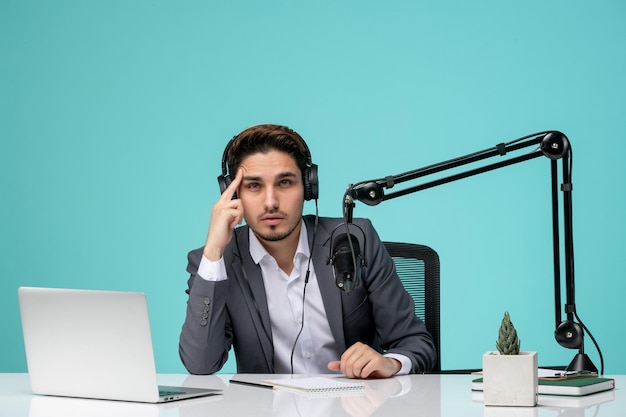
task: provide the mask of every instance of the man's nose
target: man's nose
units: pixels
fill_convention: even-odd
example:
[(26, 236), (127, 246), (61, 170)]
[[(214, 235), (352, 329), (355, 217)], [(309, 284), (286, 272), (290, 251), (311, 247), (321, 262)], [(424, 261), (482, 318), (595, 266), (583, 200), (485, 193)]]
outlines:
[(274, 209), (278, 207), (278, 199), (273, 187), (268, 187), (266, 188), (265, 199), (265, 205), (268, 210)]

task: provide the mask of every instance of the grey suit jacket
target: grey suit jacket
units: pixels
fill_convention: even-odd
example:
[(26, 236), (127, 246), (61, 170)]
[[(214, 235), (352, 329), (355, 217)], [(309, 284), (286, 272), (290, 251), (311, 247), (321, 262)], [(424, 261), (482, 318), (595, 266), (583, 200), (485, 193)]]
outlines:
[[(180, 336), (179, 351), (184, 366), (191, 374), (210, 374), (219, 371), (227, 359), (230, 348), (234, 347), (238, 373), (274, 373), (272, 334), (266, 296), (260, 267), (253, 262), (248, 249), (249, 243), (248, 226), (236, 228), (233, 239), (225, 249), (224, 256), (228, 280), (216, 282), (207, 281), (196, 275), (202, 255), (202, 248), (191, 251), (188, 256), (188, 299), (186, 316)], [(354, 223), (363, 229), (363, 235), (351, 227), (351, 232), (358, 238), (367, 262), (360, 285), (349, 294), (337, 288), (331, 266), (326, 263), (330, 253), (333, 230), (344, 220), (320, 217), (314, 244), (312, 241), (315, 216), (304, 216), (313, 255), (313, 263), (333, 337), (343, 351), (359, 340), (382, 352), (395, 352), (406, 356), (411, 359), (413, 373), (429, 371), (434, 366), (436, 355), (434, 344), (422, 321), (415, 316), (413, 302), (397, 276), (393, 262), (369, 220), (354, 219)], [(332, 238), (343, 232), (338, 228)]]

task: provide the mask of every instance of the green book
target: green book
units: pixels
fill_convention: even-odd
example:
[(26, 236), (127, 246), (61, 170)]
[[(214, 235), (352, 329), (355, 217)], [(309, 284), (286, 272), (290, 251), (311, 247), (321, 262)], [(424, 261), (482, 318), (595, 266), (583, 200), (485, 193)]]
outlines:
[[(615, 388), (615, 380), (611, 378), (597, 377), (577, 377), (579, 378), (556, 379), (538, 379), (538, 394), (551, 395), (578, 396), (583, 396), (598, 392), (611, 390)], [(483, 378), (472, 379), (472, 391), (483, 391)]]

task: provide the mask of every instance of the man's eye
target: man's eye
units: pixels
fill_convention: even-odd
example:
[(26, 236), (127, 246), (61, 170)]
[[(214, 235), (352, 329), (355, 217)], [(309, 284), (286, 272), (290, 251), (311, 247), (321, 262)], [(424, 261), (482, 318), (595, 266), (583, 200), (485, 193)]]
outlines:
[(259, 184), (257, 183), (249, 183), (246, 187), (246, 188), (251, 189), (257, 189), (259, 188)]
[(280, 185), (280, 186), (284, 187), (292, 185), (292, 181), (287, 179), (283, 179), (285, 180), (281, 180)]

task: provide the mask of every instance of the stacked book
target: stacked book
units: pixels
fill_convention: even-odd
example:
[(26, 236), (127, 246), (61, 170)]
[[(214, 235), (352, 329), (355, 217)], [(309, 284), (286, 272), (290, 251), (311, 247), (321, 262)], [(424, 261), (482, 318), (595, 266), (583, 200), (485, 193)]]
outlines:
[[(612, 401), (614, 397), (615, 380), (613, 378), (601, 377), (597, 375), (586, 376), (579, 376), (541, 377), (538, 380), (538, 405), (574, 407), (588, 406), (605, 402)], [(483, 379), (481, 378), (472, 379), (471, 387), (473, 400), (482, 402)]]

